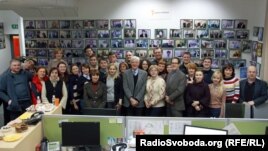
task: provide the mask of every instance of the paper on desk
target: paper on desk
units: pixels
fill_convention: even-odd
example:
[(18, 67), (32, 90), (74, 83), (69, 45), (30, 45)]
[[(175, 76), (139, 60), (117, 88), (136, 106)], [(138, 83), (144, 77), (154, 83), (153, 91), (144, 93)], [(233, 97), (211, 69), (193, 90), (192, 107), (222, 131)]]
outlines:
[(191, 125), (191, 121), (178, 121), (172, 120), (170, 121), (169, 122), (169, 134), (183, 134), (184, 129), (184, 125)]
[(19, 116), (19, 119), (23, 120), (28, 119), (30, 118), (33, 113), (31, 112), (27, 112), (23, 113), (23, 114)]
[(241, 134), (239, 130), (237, 128), (234, 123), (230, 123), (230, 124), (226, 126), (222, 129), (227, 130), (228, 130), (228, 135), (240, 135)]

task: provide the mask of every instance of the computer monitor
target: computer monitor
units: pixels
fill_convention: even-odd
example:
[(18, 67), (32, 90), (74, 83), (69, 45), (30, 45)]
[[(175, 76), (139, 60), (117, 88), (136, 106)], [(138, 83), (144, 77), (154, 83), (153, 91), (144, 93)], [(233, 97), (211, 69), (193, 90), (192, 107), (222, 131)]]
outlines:
[(228, 133), (228, 131), (227, 130), (219, 129), (210, 128), (202, 127), (195, 126), (189, 125), (184, 125), (184, 135), (227, 135)]
[(225, 118), (244, 118), (245, 116), (245, 104), (239, 103), (234, 104), (232, 103), (226, 103), (225, 106)]
[(95, 147), (100, 146), (100, 123), (98, 122), (63, 122), (62, 125), (62, 146), (90, 146)]
[(116, 109), (100, 108), (84, 108), (83, 110), (82, 108), (82, 113), (85, 115), (94, 115), (109, 116), (116, 116), (117, 114), (117, 113)]

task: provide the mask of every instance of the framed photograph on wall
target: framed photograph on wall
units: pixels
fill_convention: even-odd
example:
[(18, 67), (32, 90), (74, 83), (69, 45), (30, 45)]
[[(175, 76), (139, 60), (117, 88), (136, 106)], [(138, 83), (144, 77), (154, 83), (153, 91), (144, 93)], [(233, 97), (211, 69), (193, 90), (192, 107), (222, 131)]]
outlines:
[(205, 39), (209, 38), (209, 30), (207, 29), (197, 29), (196, 32), (196, 38), (199, 39)]
[(127, 48), (135, 48), (136, 46), (135, 39), (124, 39), (124, 47)]
[(223, 38), (226, 39), (232, 39), (236, 38), (235, 33), (236, 33), (235, 30), (223, 30)]
[(155, 39), (167, 39), (167, 29), (155, 29)]
[(190, 53), (192, 58), (199, 58), (200, 60), (200, 49), (188, 49), (189, 53)]
[(122, 39), (111, 39), (111, 48), (123, 48), (124, 44), (123, 46), (124, 42)]
[(97, 52), (98, 57), (101, 57), (108, 58), (109, 53), (109, 49), (98, 49)]
[(48, 30), (48, 38), (52, 39), (57, 38), (59, 38), (59, 31), (57, 30)]
[(136, 28), (136, 19), (125, 19), (124, 22), (124, 28)]
[(173, 49), (163, 49), (163, 52), (162, 57), (165, 59), (169, 59), (173, 58)]
[(109, 48), (110, 46), (110, 42), (109, 41), (111, 40), (107, 39), (99, 39), (98, 42), (98, 48)]
[(174, 57), (177, 57), (182, 58), (184, 53), (187, 52), (187, 49), (174, 49)]
[(262, 48), (263, 44), (259, 42), (257, 44), (256, 53), (257, 57), (262, 57)]
[(60, 41), (58, 40), (48, 40), (48, 48), (56, 48), (60, 47)]
[(48, 59), (46, 58), (38, 58), (37, 60), (37, 64), (40, 66), (47, 66), (48, 64)]
[(84, 32), (84, 38), (97, 38), (98, 36), (97, 30), (93, 29), (90, 29), (82, 31)]
[(241, 58), (241, 50), (239, 49), (231, 49), (233, 50), (229, 50), (229, 57), (230, 59), (235, 58)]
[(39, 48), (47, 48), (48, 44), (47, 45), (47, 40), (38, 40), (36, 41), (37, 45), (36, 47)]
[(241, 49), (241, 41), (239, 40), (229, 40), (229, 49)]
[(123, 20), (121, 19), (112, 19), (111, 18), (110, 23), (111, 28), (123, 28)]
[(138, 29), (138, 32), (139, 38), (151, 38), (151, 30), (149, 29)]
[(60, 28), (63, 29), (69, 29), (73, 26), (71, 26), (71, 21), (69, 20), (61, 20), (60, 23)]
[(175, 40), (175, 47), (178, 48), (187, 48), (187, 40), (185, 39), (178, 39), (180, 40)]
[(258, 35), (259, 27), (253, 27), (253, 37), (258, 37)]
[(228, 54), (228, 50), (224, 49), (215, 49), (215, 58), (227, 58)]
[(137, 39), (136, 42), (136, 47), (139, 48), (148, 48), (149, 42), (148, 44), (148, 39)]
[(33, 20), (26, 20), (25, 22), (24, 20), (25, 29), (36, 29), (35, 21)]
[(99, 29), (109, 29), (109, 20), (108, 19), (104, 19), (102, 20), (96, 20), (96, 27)]
[(96, 31), (98, 32), (98, 38), (110, 38), (110, 31), (108, 30), (100, 30)]
[(94, 20), (84, 20), (83, 25), (84, 29), (89, 29), (96, 28), (96, 21)]
[(227, 47), (227, 41), (223, 39), (216, 39), (218, 40), (214, 40), (214, 48), (219, 49), (226, 49)]
[(234, 20), (232, 19), (222, 19), (222, 21), (221, 28), (224, 29), (234, 29)]
[(72, 23), (72, 28), (75, 29), (83, 29), (83, 20), (73, 20)]
[(202, 49), (201, 52), (202, 56), (201, 54), (201, 58), (209, 57), (210, 58), (214, 58), (214, 50), (212, 49)]
[(160, 39), (150, 39), (149, 42), (149, 46), (150, 48), (161, 47), (162, 43), (162, 40)]
[(220, 29), (220, 19), (210, 19), (207, 21), (208, 27), (208, 29)]
[(174, 46), (174, 40), (167, 39), (163, 39), (162, 42), (162, 48), (173, 48)]
[(251, 52), (251, 48), (252, 44), (250, 40), (243, 40), (242, 43), (242, 52), (245, 53), (250, 53)]
[(180, 22), (180, 28), (183, 29), (187, 28), (188, 29), (193, 29), (193, 19), (181, 19)]
[(68, 39), (63, 39), (65, 40), (60, 40), (61, 49), (62, 48), (72, 48), (72, 40)]
[(97, 48), (98, 44), (97, 46), (97, 39), (86, 39), (85, 42), (85, 47), (96, 48)]
[(238, 29), (246, 29), (247, 27), (247, 20), (245, 19), (236, 19), (235, 22), (235, 28)]
[(220, 64), (220, 60), (218, 59), (212, 59), (212, 61), (211, 68), (214, 69), (219, 69), (221, 67)]
[(195, 34), (195, 30), (193, 29), (184, 29), (183, 32), (184, 38), (187, 39), (191, 39), (196, 37)]
[(207, 20), (205, 19), (195, 19), (194, 21), (194, 25), (195, 29), (206, 29), (207, 27)]
[(198, 39), (189, 39), (188, 42), (188, 48), (200, 48), (200, 40)]
[(170, 39), (182, 39), (183, 37), (183, 31), (180, 29), (170, 29), (170, 33), (169, 36), (170, 34)]
[(136, 38), (136, 29), (124, 29), (124, 38)]
[(142, 58), (142, 59), (147, 57), (147, 50), (143, 49), (137, 49), (135, 52), (135, 56), (137, 56), (141, 58)]
[(111, 38), (116, 39), (117, 38), (121, 38), (119, 39), (123, 38), (123, 33), (122, 29), (112, 29), (110, 30), (111, 34)]
[(236, 30), (236, 38), (239, 39), (248, 39), (249, 37), (249, 30)]
[(262, 41), (263, 39), (263, 37), (264, 27), (259, 27), (258, 34), (258, 41)]
[(46, 29), (47, 27), (47, 21), (45, 20), (37, 20), (35, 21), (36, 25), (36, 29)]
[(26, 56), (29, 57), (37, 57), (37, 51), (39, 50), (33, 49), (26, 49)]
[(209, 34), (211, 39), (221, 39), (223, 37), (222, 34), (222, 30), (213, 30), (215, 29), (209, 31), (210, 33)]
[(201, 42), (201, 48), (204, 49), (210, 49), (214, 48), (214, 41), (212, 40), (202, 39)]
[(83, 38), (82, 34), (83, 36), (82, 31), (83, 30), (72, 30), (71, 33), (71, 37), (75, 39), (79, 38)]
[(25, 40), (25, 47), (28, 48), (37, 48), (37, 44), (36, 40)]
[(25, 38), (27, 39), (31, 39), (36, 38), (36, 32), (33, 30), (26, 30), (25, 33)]
[(60, 28), (59, 21), (60, 20), (48, 20), (47, 22), (49, 30), (50, 29), (59, 29)]
[(246, 59), (232, 59), (229, 61), (233, 64), (234, 68), (237, 68), (246, 67)]
[(84, 57), (84, 51), (81, 49), (73, 49), (74, 50), (71, 50), (73, 58), (74, 57)]
[(256, 64), (257, 77), (260, 77), (261, 69), (261, 64), (259, 63)]
[(84, 48), (84, 40), (80, 39), (78, 40), (72, 40), (72, 48)]
[(47, 38), (48, 36), (47, 35), (47, 31), (45, 30), (37, 30), (36, 33), (36, 38)]
[(37, 55), (35, 56), (40, 57), (48, 57), (48, 49), (40, 49), (38, 50), (37, 51)]
[(112, 52), (116, 55), (118, 59), (122, 59), (125, 58), (124, 55), (124, 50), (122, 49), (112, 49), (111, 52)]

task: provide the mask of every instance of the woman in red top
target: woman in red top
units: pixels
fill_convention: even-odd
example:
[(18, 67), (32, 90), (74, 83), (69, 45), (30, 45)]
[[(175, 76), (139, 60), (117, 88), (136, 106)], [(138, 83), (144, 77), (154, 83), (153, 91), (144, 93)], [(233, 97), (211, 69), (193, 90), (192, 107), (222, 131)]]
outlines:
[(46, 76), (47, 72), (47, 71), (45, 67), (41, 67), (37, 68), (36, 74), (33, 78), (31, 84), (31, 90), (32, 102), (34, 105), (37, 104), (37, 97), (39, 96), (41, 99), (41, 94), (42, 86), (41, 81), (47, 81), (48, 79), (47, 74)]

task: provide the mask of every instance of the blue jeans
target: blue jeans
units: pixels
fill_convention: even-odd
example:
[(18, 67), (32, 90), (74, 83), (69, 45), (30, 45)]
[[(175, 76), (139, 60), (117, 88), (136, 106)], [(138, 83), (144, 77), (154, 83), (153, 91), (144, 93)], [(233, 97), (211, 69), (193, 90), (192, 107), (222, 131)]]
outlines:
[(221, 108), (210, 108), (210, 117), (217, 117), (218, 118), (219, 117), (221, 112)]

